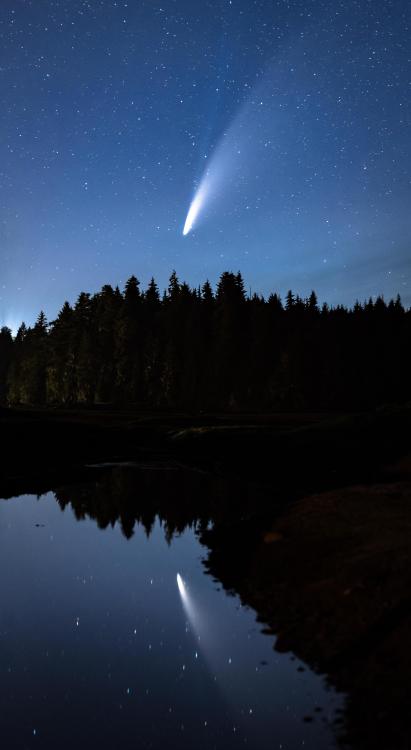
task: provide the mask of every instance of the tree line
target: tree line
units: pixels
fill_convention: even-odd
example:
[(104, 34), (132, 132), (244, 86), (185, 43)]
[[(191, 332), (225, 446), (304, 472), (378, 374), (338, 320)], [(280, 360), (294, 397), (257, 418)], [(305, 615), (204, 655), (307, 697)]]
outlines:
[(411, 309), (405, 310), (399, 298), (387, 302), (381, 297), (351, 307), (319, 305), (315, 291), (305, 300), (289, 291), (284, 300), (274, 293), (266, 298), (257, 294), (247, 295), (241, 273), (223, 272), (214, 291), (208, 280), (200, 288), (191, 288), (173, 272), (162, 296), (153, 278), (144, 291), (135, 275), (129, 278), (123, 291), (106, 284), (97, 294), (81, 293), (73, 306), (66, 301), (55, 319), (50, 324), (42, 311), (32, 327), (22, 324), (14, 337), (6, 326), (0, 330), (0, 402), (4, 404), (67, 405), (110, 403), (153, 409), (218, 410), (355, 410), (411, 400)]

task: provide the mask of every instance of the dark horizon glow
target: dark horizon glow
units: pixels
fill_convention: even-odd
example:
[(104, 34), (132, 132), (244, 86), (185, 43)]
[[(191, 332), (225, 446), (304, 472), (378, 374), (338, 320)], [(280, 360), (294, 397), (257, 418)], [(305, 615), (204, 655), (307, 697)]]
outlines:
[(145, 287), (152, 274), (163, 289), (172, 269), (193, 287), (209, 278), (213, 286), (224, 270), (241, 271), (248, 287), (259, 293), (294, 291), (305, 297), (315, 288), (321, 301), (348, 304), (382, 293), (387, 299), (400, 293), (405, 305), (410, 305), (410, 80), (409, 37), (411, 8), (407, 2), (313, 1), (221, 0), (194, 5), (186, 0), (165, 0), (162, 4), (72, 0), (3, 0), (0, 11), (1, 148), (0, 323), (15, 329), (23, 319), (30, 325), (42, 308), (52, 320), (66, 299), (73, 304), (80, 291), (97, 292), (104, 283), (121, 286), (134, 273)]

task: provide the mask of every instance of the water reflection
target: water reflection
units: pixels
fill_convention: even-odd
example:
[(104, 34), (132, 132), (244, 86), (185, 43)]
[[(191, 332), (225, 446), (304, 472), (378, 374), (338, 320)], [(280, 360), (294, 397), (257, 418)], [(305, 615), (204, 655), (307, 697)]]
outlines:
[[(171, 541), (174, 535), (182, 533), (187, 527), (199, 532), (205, 530), (210, 521), (221, 523), (228, 521), (232, 524), (233, 512), (240, 520), (254, 514), (256, 504), (262, 504), (268, 492), (265, 488), (203, 472), (174, 465), (140, 467), (127, 464), (97, 470), (94, 482), (69, 485), (55, 490), (55, 496), (62, 510), (70, 504), (77, 519), (93, 518), (102, 530), (118, 522), (125, 537), (131, 538), (136, 524), (143, 527), (148, 537), (157, 516), (161, 521), (167, 541)], [(272, 506), (272, 495), (269, 500)]]
[[(212, 524), (224, 527), (231, 504), (246, 518), (253, 497), (251, 489), (202, 474), (169, 467), (160, 470), (105, 467), (91, 483), (63, 487), (38, 499), (27, 496), (0, 503), (0, 721), (5, 748), (125, 747), (234, 748), (247, 746), (261, 750), (276, 747), (324, 749), (334, 746), (330, 722), (340, 701), (321, 679), (291, 657), (273, 652), (272, 639), (262, 636), (253, 612), (244, 608), (236, 596), (225, 596), (210, 576), (204, 576), (203, 550), (198, 541)], [(306, 716), (319, 716), (314, 723), (303, 722)]]

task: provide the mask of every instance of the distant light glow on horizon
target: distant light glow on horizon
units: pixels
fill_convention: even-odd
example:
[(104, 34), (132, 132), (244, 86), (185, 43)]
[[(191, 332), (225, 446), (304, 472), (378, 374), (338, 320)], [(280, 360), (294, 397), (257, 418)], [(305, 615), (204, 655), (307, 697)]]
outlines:
[(0, 327), (6, 327), (10, 329), (14, 338), (16, 335), (22, 323), (23, 318), (17, 318), (17, 316), (7, 315), (3, 318), (1, 322)]

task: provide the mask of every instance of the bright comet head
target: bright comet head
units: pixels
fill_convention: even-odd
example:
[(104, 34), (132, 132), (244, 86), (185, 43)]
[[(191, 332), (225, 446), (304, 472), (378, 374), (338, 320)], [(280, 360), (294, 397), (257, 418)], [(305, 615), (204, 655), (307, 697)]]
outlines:
[(183, 231), (183, 236), (186, 236), (192, 229), (196, 221), (200, 211), (203, 205), (208, 191), (204, 180), (198, 189), (196, 194), (190, 206), (184, 226)]

